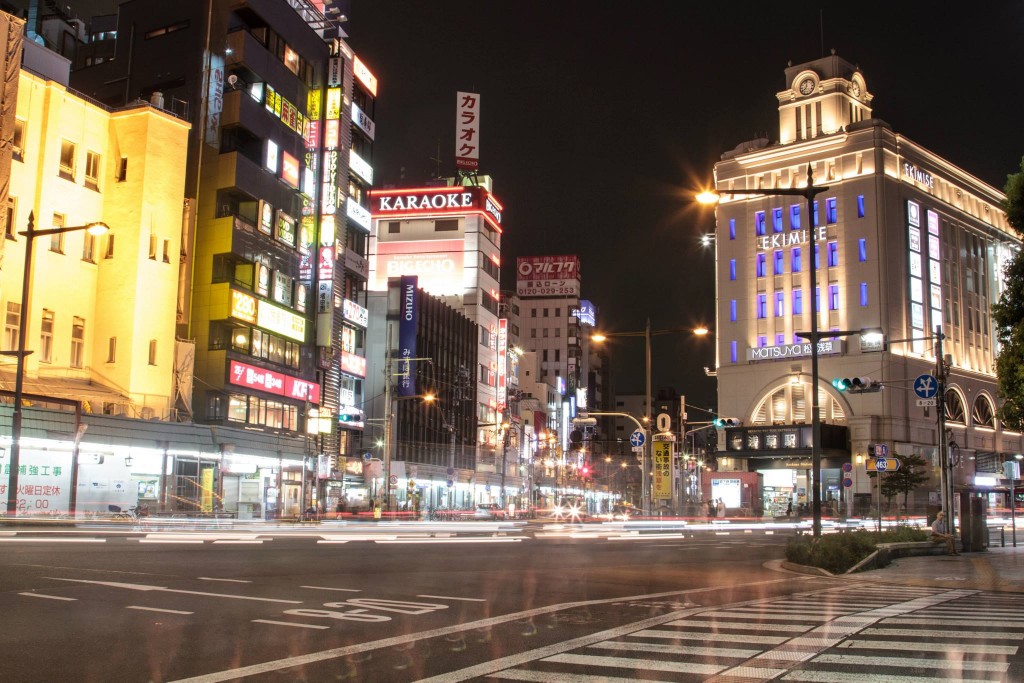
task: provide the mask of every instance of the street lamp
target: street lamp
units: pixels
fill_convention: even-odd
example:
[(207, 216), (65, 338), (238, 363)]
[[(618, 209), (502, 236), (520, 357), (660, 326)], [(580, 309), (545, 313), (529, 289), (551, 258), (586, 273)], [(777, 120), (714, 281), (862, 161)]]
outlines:
[[(82, 226), (56, 227), (40, 230), (34, 229), (34, 212), (29, 213), (26, 231), (18, 232), (25, 237), (25, 252), (17, 350), (13, 354), (17, 357), (14, 399), (12, 418), (12, 437), (7, 505), (7, 516), (12, 517), (17, 515), (18, 485), (23, 414), (22, 404), (25, 358), (31, 351), (26, 350), (26, 338), (29, 318), (30, 294), (32, 284), (33, 246), (35, 237), (60, 234), (79, 231), (85, 231), (94, 236), (105, 234), (111, 228), (105, 223), (96, 221)], [(10, 351), (4, 355), (12, 355)]]
[[(813, 536), (821, 536), (821, 460), (819, 400), (818, 342), (823, 338), (835, 336), (834, 332), (827, 331), (821, 334), (818, 330), (819, 318), (817, 288), (817, 263), (813, 262), (814, 249), (812, 248), (812, 263), (810, 269), (811, 324), (809, 332), (797, 332), (797, 336), (809, 340), (811, 347), (812, 414), (812, 490)], [(762, 188), (738, 190), (722, 190), (701, 192), (696, 197), (697, 201), (703, 204), (716, 204), (720, 199), (720, 195), (802, 196), (806, 199), (807, 211), (808, 234), (813, 247), (817, 247), (813, 223), (814, 209), (814, 198), (819, 194), (828, 190), (829, 186), (813, 186), (813, 165), (808, 164), (806, 185), (802, 188)], [(716, 277), (716, 292), (718, 285)]]

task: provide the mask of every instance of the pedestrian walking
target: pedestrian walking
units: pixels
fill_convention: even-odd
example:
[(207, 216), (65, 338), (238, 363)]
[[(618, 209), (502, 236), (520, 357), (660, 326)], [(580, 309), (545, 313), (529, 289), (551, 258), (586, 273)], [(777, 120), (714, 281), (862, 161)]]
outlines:
[(718, 518), (725, 518), (726, 514), (726, 507), (722, 498), (719, 498), (718, 500), (716, 512)]

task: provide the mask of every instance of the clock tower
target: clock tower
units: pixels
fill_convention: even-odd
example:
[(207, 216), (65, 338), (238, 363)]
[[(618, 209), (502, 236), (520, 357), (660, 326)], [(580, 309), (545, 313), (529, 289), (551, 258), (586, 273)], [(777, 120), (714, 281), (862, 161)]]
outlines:
[(851, 124), (871, 118), (870, 102), (874, 98), (866, 89), (864, 78), (856, 67), (833, 53), (829, 56), (810, 62), (788, 67), (785, 72), (787, 88), (778, 92), (780, 123), (779, 141), (783, 144), (810, 139), (838, 132)]

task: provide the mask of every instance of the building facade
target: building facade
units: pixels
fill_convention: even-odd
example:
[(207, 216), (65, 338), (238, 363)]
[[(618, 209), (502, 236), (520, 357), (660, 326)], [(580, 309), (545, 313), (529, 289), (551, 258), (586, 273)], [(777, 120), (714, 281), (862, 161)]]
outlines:
[[(936, 373), (936, 329), (941, 329), (949, 371), (945, 417), (951, 437), (955, 484), (972, 485), (975, 473), (998, 471), (1000, 462), (1021, 450), (1021, 435), (1005, 430), (996, 418), (995, 337), (989, 308), (1002, 292), (1002, 266), (1019, 245), (1000, 209), (1002, 193), (874, 118), (865, 75), (836, 55), (785, 69), (785, 88), (778, 93), (780, 124), (778, 144), (756, 139), (724, 154), (715, 167), (715, 186), (726, 191), (717, 210), (717, 321), (719, 413), (743, 423), (720, 434), (717, 479), (738, 481), (733, 472), (759, 473), (765, 515), (811, 501), (809, 432), (812, 391), (818, 392), (823, 433), (822, 498), (826, 510), (864, 513), (878, 494), (865, 470), (869, 444), (886, 444), (890, 454), (919, 455), (927, 461), (931, 482), (910, 496), (910, 505), (919, 510), (937, 502), (939, 466), (936, 408), (919, 408), (913, 388), (917, 376)], [(888, 343), (880, 344), (863, 335), (842, 336), (820, 342), (820, 386), (810, 385), (810, 348), (798, 334), (810, 329), (811, 296), (818, 302), (820, 331), (880, 328)], [(810, 216), (804, 198), (758, 195), (758, 188), (798, 188), (805, 185), (810, 167), (815, 185), (829, 188), (817, 196)], [(885, 386), (880, 392), (854, 394), (834, 388), (831, 378), (870, 377)], [(737, 492), (730, 507), (755, 506)], [(817, 292), (808, 291), (811, 268), (817, 273)], [(721, 497), (708, 485), (703, 493)]]

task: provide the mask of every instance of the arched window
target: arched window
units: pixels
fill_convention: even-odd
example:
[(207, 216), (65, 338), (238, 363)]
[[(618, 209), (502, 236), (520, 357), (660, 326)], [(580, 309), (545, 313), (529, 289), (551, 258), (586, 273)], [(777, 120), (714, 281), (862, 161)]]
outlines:
[[(810, 384), (802, 382), (795, 383), (787, 382), (769, 391), (757, 406), (752, 417), (752, 425), (809, 424), (811, 420), (810, 411)], [(824, 389), (819, 387), (818, 401), (819, 405), (819, 417), (821, 421), (834, 423), (847, 421), (842, 405)]]
[(975, 399), (972, 412), (972, 417), (973, 425), (977, 427), (994, 428), (994, 409), (991, 401), (985, 394), (980, 394)]
[(966, 424), (966, 413), (963, 399), (959, 392), (953, 389), (947, 389), (945, 393), (945, 413), (946, 421), (961, 424)]

